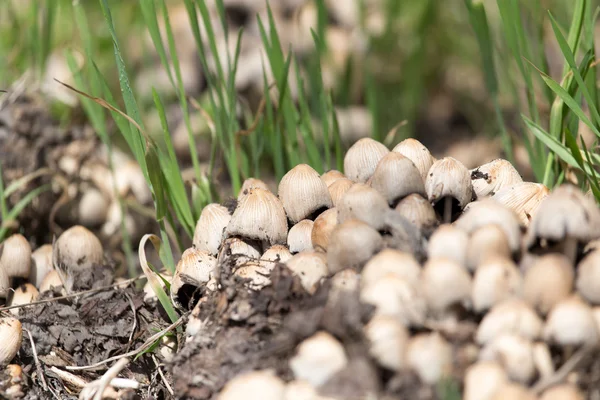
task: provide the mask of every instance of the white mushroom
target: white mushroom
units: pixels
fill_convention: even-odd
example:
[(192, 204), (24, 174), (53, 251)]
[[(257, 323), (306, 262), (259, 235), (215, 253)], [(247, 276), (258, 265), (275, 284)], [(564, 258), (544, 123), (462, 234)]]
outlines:
[(305, 380), (315, 387), (319, 387), (328, 381), (332, 377), (346, 367), (348, 361), (342, 344), (335, 339), (331, 334), (321, 331), (302, 342), (297, 348), (297, 352), (289, 361), (289, 365), (296, 379)]
[(215, 203), (212, 203), (205, 206), (202, 211), (196, 225), (193, 238), (193, 244), (198, 250), (207, 251), (212, 255), (216, 256), (223, 240), (224, 232), (231, 219), (229, 212), (226, 207), (220, 205)]
[(354, 143), (347, 151), (344, 158), (344, 172), (347, 177), (353, 181), (365, 183), (372, 175), (375, 170), (378, 163), (389, 151), (384, 145), (370, 138), (363, 138)]
[(301, 164), (296, 166), (284, 175), (279, 184), (278, 193), (284, 208), (288, 217), (292, 223), (296, 223), (304, 219), (314, 219), (313, 215), (317, 215), (325, 209), (332, 207), (332, 201), (326, 184), (321, 180), (319, 175), (313, 168), (306, 164)]

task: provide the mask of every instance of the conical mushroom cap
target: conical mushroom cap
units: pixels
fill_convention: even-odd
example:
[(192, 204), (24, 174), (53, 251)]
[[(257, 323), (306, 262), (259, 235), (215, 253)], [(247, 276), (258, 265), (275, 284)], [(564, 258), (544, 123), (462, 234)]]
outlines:
[(213, 289), (210, 282), (216, 277), (216, 259), (207, 252), (198, 250), (192, 247), (184, 251), (180, 260), (177, 265), (175, 274), (171, 282), (170, 290), (173, 302), (180, 307), (186, 308), (194, 293), (199, 288), (205, 287), (208, 289)]
[(410, 159), (418, 169), (424, 182), (425, 182), (428, 173), (435, 160), (427, 148), (422, 143), (415, 139), (411, 138), (407, 138), (395, 146), (392, 151), (399, 153)]
[(278, 198), (272, 193), (264, 189), (257, 188), (249, 190), (247, 194), (239, 201), (226, 230), (227, 236), (239, 236), (248, 239), (258, 240), (267, 242), (272, 245), (277, 243), (282, 244), (286, 242), (288, 230), (287, 229), (287, 218), (283, 206)]
[(422, 196), (418, 194), (412, 194), (407, 196), (396, 205), (395, 209), (401, 215), (421, 230), (432, 230), (439, 222), (436, 213), (431, 204), (431, 203)]
[(293, 168), (283, 176), (280, 182), (278, 190), (279, 197), (289, 218), (294, 224), (304, 219), (311, 219), (311, 214), (318, 214), (320, 210), (326, 209), (332, 207), (332, 202), (327, 185), (321, 180), (319, 175), (313, 168), (306, 164), (300, 164)]
[(44, 278), (49, 272), (53, 270), (52, 259), (52, 245), (46, 244), (41, 246), (33, 252), (31, 256), (32, 260), (31, 271), (28, 280), (32, 283), (38, 288)]
[(338, 219), (337, 214), (337, 208), (334, 207), (324, 212), (315, 219), (311, 233), (311, 243), (313, 248), (318, 251), (327, 251), (330, 236), (337, 224)]
[(376, 253), (383, 247), (383, 240), (379, 233), (365, 222), (355, 219), (350, 219), (336, 226), (333, 231), (329, 240), (327, 252), (327, 263), (330, 273), (336, 273), (346, 268), (354, 268), (359, 269)]
[(2, 345), (0, 348), (0, 366), (4, 366), (10, 363), (10, 362), (15, 356), (20, 348), (22, 340), (22, 327), (21, 323), (18, 319), (10, 317), (0, 318), (0, 338)]
[(556, 242), (564, 241), (568, 238), (575, 239), (579, 242), (588, 242), (600, 237), (600, 210), (596, 204), (574, 185), (564, 184), (555, 189), (541, 204), (529, 227), (526, 238), (526, 244), (528, 248), (535, 246), (540, 239), (544, 239)]
[(389, 209), (388, 205), (385, 199), (379, 192), (365, 184), (357, 183), (352, 186), (344, 195), (336, 207), (338, 211), (338, 224), (354, 218), (366, 222), (375, 229), (379, 230), (384, 229), (386, 213)]
[(322, 174), (320, 178), (327, 186), (328, 187), (336, 181), (340, 179), (346, 179), (346, 176), (341, 172), (337, 170), (330, 170)]
[(365, 183), (372, 175), (375, 170), (378, 163), (389, 151), (384, 145), (370, 138), (363, 138), (353, 144), (346, 153), (344, 160), (344, 174), (350, 179), (356, 182)]
[(471, 177), (468, 169), (461, 163), (457, 160), (451, 157), (446, 157), (435, 162), (429, 170), (425, 184), (425, 188), (429, 199), (434, 205), (440, 202), (444, 198), (452, 198), (461, 210), (472, 200), (473, 194), (473, 188), (471, 182)]
[(9, 278), (19, 277), (26, 278), (30, 275), (31, 257), (31, 246), (25, 237), (20, 234), (13, 234), (0, 244), (0, 269), (4, 269)]
[(540, 204), (544, 198), (548, 196), (549, 192), (548, 188), (542, 184), (530, 182), (523, 182), (503, 187), (494, 194), (491, 198), (515, 212), (523, 226), (527, 227), (532, 219), (536, 214)]
[(242, 186), (238, 195), (238, 202), (243, 197), (248, 194), (251, 189), (259, 188), (267, 191), (271, 191), (270, 190), (267, 184), (263, 181), (259, 179), (255, 178), (248, 178), (243, 182)]
[(390, 152), (383, 157), (378, 164), (371, 178), (370, 183), (371, 187), (375, 189), (384, 196), (390, 205), (393, 207), (398, 200), (412, 194), (418, 194), (426, 197), (424, 183), (419, 171), (412, 161), (408, 158), (397, 152)]
[(204, 207), (196, 225), (193, 240), (194, 246), (199, 250), (206, 251), (213, 255), (217, 254), (222, 243), (224, 231), (231, 220), (231, 216), (226, 207), (220, 205), (212, 202)]
[(355, 183), (349, 179), (345, 178), (341, 178), (332, 183), (328, 188), (332, 201), (333, 207), (337, 207), (337, 206), (344, 195)]
[(502, 188), (522, 182), (522, 179), (519, 173), (509, 161), (502, 159), (496, 159), (492, 161), (476, 168), (471, 171), (471, 176), (473, 188), (478, 198), (479, 198), (494, 194)]
[(101, 242), (93, 233), (83, 226), (75, 226), (62, 233), (55, 243), (53, 249), (54, 265), (62, 266), (67, 270), (76, 270), (89, 268), (94, 265), (101, 264), (103, 260), (103, 248)]

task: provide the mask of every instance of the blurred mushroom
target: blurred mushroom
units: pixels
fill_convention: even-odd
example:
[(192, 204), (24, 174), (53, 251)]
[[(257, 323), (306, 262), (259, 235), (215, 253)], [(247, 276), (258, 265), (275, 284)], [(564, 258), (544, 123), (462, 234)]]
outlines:
[(446, 224), (441, 225), (434, 231), (429, 240), (427, 248), (427, 253), (429, 258), (446, 258), (451, 260), (466, 268), (466, 261), (467, 249), (469, 241), (469, 237), (465, 231), (457, 228), (454, 225)]
[(543, 326), (542, 320), (530, 306), (522, 300), (518, 299), (510, 299), (493, 306), (489, 312), (485, 315), (478, 328), (475, 339), (478, 344), (484, 345), (490, 342), (495, 338), (503, 334), (515, 334), (531, 340), (535, 340), (541, 337)]
[(356, 182), (365, 183), (373, 174), (379, 162), (389, 151), (384, 145), (370, 138), (362, 138), (352, 145), (345, 154), (344, 161), (344, 174), (350, 179)]
[(527, 227), (537, 211), (541, 202), (548, 195), (549, 191), (547, 187), (541, 184), (530, 182), (521, 182), (513, 185), (504, 187), (493, 194), (492, 199), (514, 211), (518, 217), (520, 222), (523, 226)]
[(410, 159), (420, 172), (423, 182), (425, 182), (429, 171), (435, 160), (427, 148), (422, 143), (417, 140), (412, 138), (409, 138), (404, 140), (395, 146), (392, 151), (399, 153)]
[(315, 387), (319, 387), (325, 383), (338, 372), (346, 366), (348, 362), (343, 346), (331, 335), (323, 331), (320, 331), (302, 342), (297, 348), (297, 352), (289, 361), (289, 366), (293, 373), (295, 378), (307, 381)]
[(401, 371), (405, 366), (406, 349), (408, 344), (409, 338), (408, 330), (393, 317), (387, 316), (375, 315), (365, 327), (365, 333), (369, 343), (369, 354), (383, 367), (393, 371)]
[(10, 363), (11, 360), (15, 357), (21, 346), (22, 338), (22, 327), (21, 323), (18, 319), (10, 317), (2, 317), (0, 320), (0, 340), (2, 344), (0, 347), (0, 366), (4, 366)]
[(367, 261), (383, 247), (383, 241), (379, 233), (366, 223), (355, 219), (349, 219), (344, 222), (336, 226), (331, 234), (327, 250), (327, 263), (330, 273), (335, 273), (347, 268), (352, 268), (360, 270)]
[(307, 219), (300, 221), (289, 230), (287, 240), (287, 244), (291, 253), (295, 254), (301, 252), (305, 250), (311, 250), (313, 249), (311, 237), (314, 223), (312, 220)]
[(467, 248), (466, 257), (466, 266), (471, 271), (476, 270), (479, 266), (490, 258), (499, 257), (510, 259), (512, 254), (508, 241), (504, 231), (501, 227), (496, 224), (491, 224), (482, 226), (475, 230), (470, 236)]
[(401, 214), (405, 218), (427, 235), (436, 227), (439, 222), (435, 211), (430, 202), (420, 195), (418, 194), (412, 194), (407, 196), (396, 205), (395, 210)]
[(339, 202), (336, 207), (338, 211), (338, 222), (342, 223), (350, 219), (354, 218), (365, 222), (378, 231), (385, 227), (385, 221), (386, 213), (390, 210), (385, 199), (379, 192), (365, 184), (361, 184), (357, 183), (352, 186), (344, 195)]
[(326, 184), (321, 180), (319, 175), (313, 168), (306, 164), (301, 164), (296, 166), (284, 175), (279, 184), (278, 193), (287, 215), (291, 222), (295, 224), (304, 219), (313, 219), (326, 209), (332, 207), (331, 197)]
[(421, 285), (429, 310), (439, 315), (444, 313), (453, 306), (458, 305), (469, 306), (472, 287), (471, 277), (464, 267), (449, 259), (441, 258), (430, 258), (424, 266), (421, 276)]
[(455, 159), (450, 157), (446, 157), (433, 163), (427, 175), (425, 186), (428, 198), (444, 222), (451, 222), (465, 207), (473, 198), (473, 190), (468, 169), (461, 163)]
[(383, 157), (379, 162), (370, 180), (370, 186), (382, 194), (391, 207), (395, 207), (399, 200), (411, 194), (416, 194), (426, 196), (424, 182), (417, 168), (410, 159), (397, 152), (390, 152)]
[(216, 256), (223, 240), (224, 232), (231, 219), (229, 212), (226, 207), (212, 202), (204, 207), (196, 224), (193, 239), (193, 244), (198, 250), (207, 251), (212, 255)]
[(364, 287), (374, 283), (389, 274), (392, 274), (406, 280), (409, 284), (418, 285), (421, 273), (421, 268), (417, 261), (412, 254), (392, 249), (386, 248), (370, 259), (364, 267), (361, 276), (361, 285)]
[(3, 269), (6, 274), (9, 278), (28, 278), (30, 273), (31, 261), (31, 257), (32, 253), (30, 244), (24, 236), (20, 234), (14, 234), (5, 239), (0, 245), (0, 269)]
[(326, 255), (322, 253), (307, 250), (297, 254), (285, 262), (286, 266), (297, 276), (299, 277), (303, 287), (309, 294), (314, 294), (318, 287), (319, 282), (328, 275), (328, 271), (326, 261)]
[(452, 346), (438, 333), (435, 332), (431, 333), (419, 334), (411, 338), (408, 345), (406, 356), (408, 366), (417, 374), (422, 382), (431, 385), (438, 383), (442, 379), (450, 376), (452, 372), (452, 365), (453, 355)]
[(337, 180), (327, 187), (330, 194), (332, 201), (333, 207), (337, 207), (339, 205), (340, 201), (346, 193), (355, 183), (349, 179), (345, 178), (342, 178)]
[(504, 159), (496, 159), (492, 161), (476, 168), (471, 171), (471, 177), (474, 190), (478, 198), (481, 198), (489, 195), (493, 195), (501, 189), (505, 187), (513, 185), (522, 182), (522, 178), (513, 165), (508, 161)]
[(577, 272), (576, 286), (577, 290), (586, 300), (595, 305), (600, 304), (600, 250), (595, 250), (586, 255), (578, 265)]
[(468, 367), (465, 374), (464, 383), (464, 400), (491, 400), (496, 393), (508, 382), (508, 377), (501, 365), (494, 361), (480, 361)]
[(576, 385), (571, 383), (566, 383), (553, 386), (545, 390), (540, 397), (539, 400), (584, 400), (585, 398), (584, 394), (580, 391)]
[(240, 374), (229, 381), (218, 395), (216, 400), (238, 400), (242, 399), (249, 400), (282, 400), (285, 392), (285, 383), (272, 372), (264, 370), (265, 371), (253, 371)]
[(523, 288), (523, 298), (541, 313), (544, 315), (556, 304), (569, 296), (573, 288), (574, 274), (573, 268), (567, 259), (563, 256), (559, 254), (549, 254), (543, 256), (528, 269), (524, 275)]
[(472, 301), (475, 311), (482, 312), (507, 299), (520, 296), (523, 289), (523, 279), (516, 265), (511, 260), (501, 257), (488, 258), (484, 263), (480, 264), (475, 273), (473, 281)]
[(52, 257), (52, 245), (46, 244), (41, 246), (32, 253), (31, 256), (32, 261), (30, 275), (28, 279), (35, 287), (39, 288), (41, 283), (44, 278), (49, 272), (53, 270)]
[(327, 251), (331, 235), (336, 226), (338, 221), (337, 208), (334, 207), (324, 212), (317, 217), (314, 222), (311, 234), (311, 243), (313, 248), (318, 251)]
[(599, 331), (591, 307), (577, 296), (573, 296), (556, 303), (548, 315), (544, 330), (544, 336), (547, 341), (563, 346), (597, 345), (599, 341)]
[(530, 390), (525, 386), (517, 383), (507, 382), (500, 387), (495, 393), (491, 399), (492, 400), (537, 400), (537, 397), (532, 390)]
[(533, 355), (533, 347), (531, 342), (527, 339), (515, 334), (503, 334), (495, 338), (482, 349), (479, 356), (480, 360), (496, 361), (502, 365), (511, 379), (521, 383), (527, 384), (534, 378), (536, 371)]

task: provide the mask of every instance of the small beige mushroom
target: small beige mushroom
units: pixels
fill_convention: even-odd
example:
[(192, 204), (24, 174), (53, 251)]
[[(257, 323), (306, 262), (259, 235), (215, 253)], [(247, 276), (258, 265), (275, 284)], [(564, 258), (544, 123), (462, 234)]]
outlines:
[[(39, 295), (38, 289), (30, 283), (24, 283), (17, 288), (11, 295), (7, 303), (8, 306), (12, 306), (28, 304), (36, 301)], [(19, 315), (19, 308), (16, 308), (8, 310), (15, 315)]]
[(346, 176), (341, 172), (337, 170), (333, 169), (326, 172), (320, 176), (320, 179), (325, 183), (327, 187), (331, 186), (333, 183), (340, 179), (346, 179)]
[(287, 247), (282, 245), (273, 245), (266, 250), (260, 258), (261, 261), (265, 261), (278, 262), (284, 263), (292, 257), (291, 253)]
[(0, 269), (3, 269), (9, 278), (28, 278), (30, 273), (31, 261), (31, 256), (32, 252), (30, 244), (24, 236), (20, 234), (14, 234), (5, 239), (0, 246)]
[(327, 251), (331, 235), (337, 224), (338, 223), (337, 208), (334, 207), (322, 213), (315, 219), (311, 233), (311, 243), (313, 248), (318, 251)]
[(349, 179), (343, 178), (338, 180), (331, 184), (328, 188), (332, 201), (333, 207), (337, 207), (343, 197), (346, 193), (355, 183)]
[(312, 294), (316, 291), (321, 280), (328, 275), (327, 262), (326, 264), (327, 258), (324, 253), (307, 250), (297, 254), (285, 262), (286, 266), (297, 276), (299, 277), (303, 287), (307, 292)]
[(483, 348), (479, 354), (480, 360), (485, 360), (496, 361), (502, 365), (511, 379), (524, 384), (528, 383), (535, 377), (536, 369), (533, 354), (533, 346), (530, 340), (515, 334), (504, 334), (495, 338)]
[(496, 159), (492, 161), (476, 168), (471, 171), (471, 176), (473, 188), (478, 198), (492, 195), (505, 187), (519, 183), (523, 181), (520, 175), (511, 163), (504, 159)]
[(85, 188), (77, 205), (78, 222), (87, 227), (95, 227), (100, 225), (105, 222), (109, 206), (109, 199), (99, 190), (94, 187)]
[(421, 230), (426, 232), (435, 228), (439, 221), (435, 211), (430, 202), (420, 195), (418, 194), (412, 194), (407, 196), (396, 205), (395, 210), (401, 215)]
[(536, 214), (540, 204), (545, 197), (549, 194), (548, 188), (542, 184), (530, 182), (521, 182), (516, 184), (504, 187), (497, 191), (492, 197), (492, 199), (514, 211), (518, 217), (521, 224), (527, 228), (531, 220)]
[(270, 275), (274, 267), (274, 264), (270, 262), (258, 261), (249, 261), (235, 270), (234, 275), (245, 280), (245, 286), (252, 290), (258, 291), (271, 284)]
[(466, 257), (469, 238), (467, 233), (463, 230), (456, 228), (454, 225), (446, 224), (441, 225), (434, 231), (429, 240), (427, 248), (427, 253), (429, 258), (446, 258), (452, 260), (462, 266), (466, 266)]
[(508, 239), (503, 229), (498, 224), (489, 224), (478, 228), (470, 235), (466, 253), (466, 266), (471, 271), (475, 271), (480, 265), (484, 263), (490, 258), (500, 257), (510, 259), (512, 251), (509, 246)]
[(224, 240), (218, 255), (217, 256), (217, 264), (221, 265), (223, 263), (227, 260), (232, 263), (234, 268), (242, 266), (248, 262), (257, 260), (261, 257), (261, 253), (257, 248), (255, 242), (249, 242), (238, 237), (231, 237)]
[(576, 289), (586, 300), (595, 305), (600, 304), (600, 251), (594, 250), (586, 256), (578, 265), (577, 270)]
[(417, 168), (410, 159), (397, 152), (390, 152), (383, 157), (379, 162), (370, 180), (370, 186), (375, 189), (384, 196), (390, 206), (395, 207), (399, 200), (411, 194), (416, 194), (426, 196), (424, 182)]
[(216, 289), (216, 284), (215, 279), (216, 273), (215, 269), (217, 264), (216, 259), (207, 252), (198, 250), (192, 247), (184, 251), (180, 260), (177, 265), (175, 274), (171, 282), (170, 290), (172, 302), (180, 308), (187, 309), (193, 308), (198, 297), (206, 290), (212, 290)]
[(600, 336), (594, 315), (590, 306), (577, 296), (573, 296), (557, 303), (552, 309), (548, 315), (544, 331), (544, 336), (546, 340), (562, 346), (594, 345), (598, 343)]
[(319, 175), (313, 168), (306, 164), (299, 164), (293, 168), (283, 176), (279, 184), (278, 190), (278, 194), (288, 217), (294, 224), (304, 219), (313, 219), (324, 210), (333, 206), (331, 198), (326, 184), (321, 180)]
[(383, 367), (393, 371), (398, 371), (404, 368), (406, 363), (405, 359), (406, 355), (406, 351), (409, 339), (409, 334), (407, 328), (400, 323), (397, 319), (389, 316), (375, 315), (365, 327), (365, 334), (369, 342), (369, 354)]
[(517, 267), (512, 260), (507, 259), (503, 257), (494, 257), (488, 259), (476, 269), (473, 281), (472, 301), (475, 311), (482, 312), (507, 299), (521, 296), (523, 288), (523, 278)]
[(259, 179), (255, 178), (247, 178), (243, 183), (240, 189), (237, 199), (239, 201), (245, 196), (250, 193), (251, 190), (258, 188), (263, 190), (270, 191), (269, 186), (263, 181)]
[(551, 387), (545, 390), (540, 397), (539, 400), (584, 400), (585, 398), (584, 394), (580, 391), (576, 385), (571, 383), (563, 383)]
[(344, 159), (344, 174), (350, 179), (356, 182), (365, 183), (372, 175), (375, 170), (378, 163), (390, 150), (382, 144), (370, 138), (362, 138), (353, 144), (346, 153)]
[(476, 342), (482, 346), (490, 342), (495, 338), (503, 334), (515, 334), (531, 340), (536, 340), (541, 336), (543, 328), (543, 322), (534, 310), (527, 303), (520, 299), (509, 299), (495, 305), (484, 317), (478, 327), (475, 338)]
[(279, 378), (271, 371), (264, 370), (260, 371), (252, 371), (243, 373), (239, 375), (227, 382), (222, 390), (217, 396), (217, 400), (238, 400), (242, 399), (249, 400), (282, 400), (285, 392), (285, 382)]
[(418, 286), (421, 273), (421, 268), (417, 261), (412, 254), (392, 249), (386, 248), (370, 259), (364, 267), (361, 276), (361, 285), (364, 287), (374, 283), (388, 274), (392, 274), (404, 279), (409, 283)]
[(472, 284), (470, 275), (463, 267), (450, 259), (442, 258), (430, 258), (424, 266), (421, 277), (421, 287), (429, 309), (436, 314), (442, 314), (455, 305), (459, 304), (465, 306), (469, 306), (472, 289)]
[(40, 284), (39, 288), (39, 292), (41, 293), (49, 291), (53, 291), (56, 288), (62, 287), (61, 295), (65, 295), (66, 293), (63, 286), (63, 282), (57, 270), (51, 270), (44, 278)]
[(573, 267), (565, 256), (558, 254), (548, 254), (539, 258), (526, 272), (524, 276), (523, 287), (523, 298), (541, 313), (544, 315), (549, 312), (552, 307), (562, 300), (568, 297), (573, 288), (574, 274)]
[(258, 240), (269, 245), (285, 243), (288, 231), (287, 226), (287, 217), (283, 206), (280, 200), (271, 192), (260, 188), (254, 188), (248, 190), (247, 194), (240, 199), (229, 223), (226, 229), (227, 236), (238, 236), (245, 239), (254, 240)]
[(231, 215), (226, 207), (212, 202), (204, 207), (196, 224), (193, 239), (193, 245), (199, 250), (208, 252), (215, 257), (219, 250), (223, 240), (224, 232), (231, 219)]
[(468, 367), (465, 373), (464, 384), (464, 400), (492, 400), (497, 392), (509, 381), (508, 376), (500, 364), (494, 361), (480, 361)]
[(10, 282), (10, 280), (7, 274), (4, 270), (0, 268), (0, 299), (6, 298), (8, 295), (11, 287)]
[(399, 153), (410, 159), (418, 169), (424, 182), (425, 182), (428, 173), (435, 160), (427, 148), (422, 143), (417, 140), (412, 138), (409, 138), (404, 140), (394, 147), (392, 151)]
[(532, 390), (528, 389), (526, 386), (516, 383), (511, 382), (507, 382), (500, 387), (495, 393), (491, 399), (492, 400), (537, 400), (537, 397)]
[(549, 196), (544, 199), (530, 224), (526, 237), (526, 245), (529, 250), (539, 247), (544, 247), (544, 242), (553, 242), (559, 244), (563, 252), (571, 262), (575, 262), (579, 244), (585, 244), (590, 241), (600, 238), (600, 210), (594, 201), (586, 196), (580, 189), (570, 184), (563, 184), (555, 189)]
[(44, 278), (49, 272), (53, 270), (52, 257), (52, 245), (48, 244), (40, 246), (37, 250), (33, 251), (31, 256), (32, 260), (30, 275), (28, 279), (35, 286), (39, 288), (41, 283)]
[(330, 272), (335, 273), (347, 268), (361, 269), (367, 261), (383, 247), (383, 240), (379, 233), (366, 223), (355, 219), (350, 219), (338, 225), (337, 225), (331, 234), (327, 250), (327, 264)]
[(379, 192), (365, 184), (361, 184), (357, 183), (352, 186), (344, 195), (336, 207), (338, 211), (338, 223), (342, 223), (350, 219), (357, 219), (365, 222), (377, 230), (383, 230), (385, 226), (386, 212), (390, 211), (385, 198)]
[(312, 386), (317, 388), (325, 383), (338, 372), (345, 368), (348, 362), (344, 349), (341, 343), (328, 333), (323, 331), (320, 331), (305, 340), (298, 346), (296, 354), (289, 361), (289, 366), (293, 373), (296, 379), (308, 381)]
[(432, 385), (437, 383), (442, 379), (451, 375), (452, 371), (453, 354), (452, 347), (440, 334), (436, 332), (419, 334), (411, 338), (407, 347), (406, 358), (407, 364), (419, 377), (423, 383)]
[(15, 357), (21, 346), (22, 338), (22, 327), (21, 323), (18, 319), (10, 317), (2, 317), (0, 320), (0, 342), (3, 344), (0, 347), (0, 366), (5, 366), (9, 364), (11, 360)]
[(457, 214), (465, 208), (468, 203), (472, 201), (473, 197), (473, 190), (469, 171), (464, 165), (457, 160), (451, 157), (446, 157), (433, 163), (427, 175), (425, 186), (428, 198), (438, 213), (446, 223), (454, 219)]
[(289, 230), (287, 240), (287, 244), (291, 253), (298, 253), (307, 250), (311, 250), (313, 249), (311, 237), (314, 223), (314, 221), (307, 219), (300, 221)]

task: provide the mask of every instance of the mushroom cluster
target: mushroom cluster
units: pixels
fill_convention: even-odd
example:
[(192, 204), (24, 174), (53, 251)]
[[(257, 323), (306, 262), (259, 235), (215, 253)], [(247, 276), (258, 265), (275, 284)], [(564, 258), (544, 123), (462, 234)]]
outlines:
[[(83, 281), (79, 279), (80, 275), (89, 271), (103, 266), (106, 270), (111, 268), (104, 263), (104, 251), (100, 240), (87, 228), (77, 225), (63, 232), (53, 245), (45, 244), (32, 251), (31, 245), (22, 234), (13, 234), (0, 244), (0, 306), (14, 307), (35, 302), (41, 296), (51, 296), (55, 293), (63, 294), (79, 288)], [(5, 366), (15, 357), (21, 345), (22, 339), (22, 327), (19, 320), (20, 308), (9, 308), (9, 317), (0, 313), (0, 337), (2, 341), (0, 348), (0, 366)], [(112, 273), (106, 279), (112, 279)]]
[[(357, 140), (344, 157), (344, 173), (334, 170), (320, 175), (308, 165), (297, 165), (282, 178), (276, 195), (259, 179), (246, 180), (233, 210), (214, 203), (205, 208), (197, 224), (193, 247), (184, 253), (171, 286), (171, 297), (179, 307), (190, 309), (208, 291), (220, 290), (218, 280), (225, 259), (234, 260), (230, 272), (244, 282), (248, 291), (260, 291), (271, 284), (270, 273), (277, 263), (292, 271), (309, 295), (328, 283), (330, 300), (344, 290), (357, 293), (360, 303), (371, 307), (372, 314), (361, 330), (370, 358), (385, 382), (391, 377), (409, 373), (422, 383), (433, 387), (449, 378), (460, 380), (465, 400), (494, 399), (582, 399), (576, 376), (555, 377), (577, 348), (594, 348), (600, 344), (600, 250), (594, 245), (600, 237), (600, 210), (592, 198), (566, 183), (550, 191), (543, 185), (524, 181), (508, 161), (499, 159), (471, 170), (452, 158), (435, 159), (419, 141), (407, 138), (391, 151), (371, 138)], [(218, 398), (317, 399), (332, 398), (318, 392), (329, 380), (342, 378), (352, 363), (352, 350), (333, 332), (322, 330), (300, 342), (288, 365), (294, 379), (288, 383), (271, 370), (247, 372), (229, 381)], [(188, 335), (201, 334), (201, 326), (190, 323)]]

